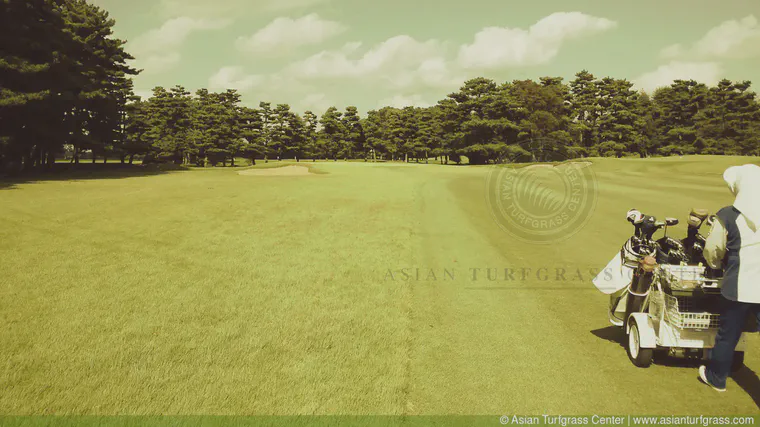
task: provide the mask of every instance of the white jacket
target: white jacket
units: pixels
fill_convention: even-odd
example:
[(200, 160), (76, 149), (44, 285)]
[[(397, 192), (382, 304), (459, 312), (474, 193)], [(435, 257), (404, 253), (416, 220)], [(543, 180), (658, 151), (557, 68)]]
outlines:
[(735, 301), (760, 304), (760, 167), (751, 164), (742, 166), (729, 168), (724, 174), (724, 179), (732, 192), (736, 197), (734, 204), (719, 211), (715, 222), (706, 242), (704, 253), (706, 260), (711, 268), (724, 269), (724, 277), (722, 285), (722, 293), (725, 298)]

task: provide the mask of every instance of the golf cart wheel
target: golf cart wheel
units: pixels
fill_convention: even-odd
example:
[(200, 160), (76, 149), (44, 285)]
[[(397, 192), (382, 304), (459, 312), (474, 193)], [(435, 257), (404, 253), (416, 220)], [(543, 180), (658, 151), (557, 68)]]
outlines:
[(652, 363), (654, 355), (654, 349), (648, 348), (640, 348), (641, 341), (638, 324), (634, 321), (631, 322), (626, 349), (629, 358), (634, 365), (641, 368), (648, 368)]
[(744, 352), (736, 351), (734, 353), (732, 362), (731, 371), (733, 373), (740, 371), (743, 368), (744, 364), (744, 358), (745, 354)]

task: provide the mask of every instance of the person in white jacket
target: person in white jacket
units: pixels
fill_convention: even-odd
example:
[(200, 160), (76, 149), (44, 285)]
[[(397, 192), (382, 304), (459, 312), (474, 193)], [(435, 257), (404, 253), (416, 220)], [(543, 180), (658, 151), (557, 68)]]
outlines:
[(734, 204), (720, 210), (708, 236), (704, 250), (705, 259), (711, 268), (724, 270), (721, 292), (723, 299), (723, 307), (719, 321), (719, 328), (708, 366), (699, 367), (700, 379), (715, 390), (725, 391), (727, 378), (730, 372), (734, 353), (746, 321), (749, 315), (756, 316), (760, 324), (760, 166), (749, 164), (726, 169), (723, 177), (729, 188), (736, 198)]

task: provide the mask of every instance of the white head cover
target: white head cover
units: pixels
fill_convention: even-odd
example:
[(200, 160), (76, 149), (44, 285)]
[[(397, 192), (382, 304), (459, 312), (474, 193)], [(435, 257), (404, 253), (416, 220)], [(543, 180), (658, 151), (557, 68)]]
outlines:
[(757, 230), (760, 226), (760, 166), (752, 164), (747, 165), (731, 167), (726, 170), (723, 176), (725, 181), (731, 191), (736, 197), (733, 206), (743, 214), (748, 224), (753, 230)]

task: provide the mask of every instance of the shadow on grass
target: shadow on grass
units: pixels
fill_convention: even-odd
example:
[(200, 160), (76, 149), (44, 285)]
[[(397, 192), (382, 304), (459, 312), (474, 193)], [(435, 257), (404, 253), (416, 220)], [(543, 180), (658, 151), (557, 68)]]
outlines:
[[(760, 377), (751, 369), (745, 365), (737, 371), (731, 374), (731, 378), (752, 398), (756, 405), (760, 408)], [(674, 357), (668, 356), (667, 351), (656, 351), (654, 361), (657, 365), (670, 368), (677, 368), (694, 369), (695, 371), (706, 362), (698, 358), (690, 358)], [(625, 335), (623, 329), (615, 326), (609, 326), (609, 327), (593, 330), (590, 332), (597, 337), (618, 345), (625, 348)]]
[(592, 330), (591, 333), (599, 338), (617, 344), (624, 349), (625, 335), (623, 327), (609, 326), (601, 329)]
[(152, 165), (106, 164), (81, 164), (77, 165), (56, 163), (49, 168), (31, 171), (8, 177), (0, 177), (0, 190), (14, 189), (17, 185), (36, 182), (101, 179), (117, 179), (158, 175), (172, 172), (190, 170), (185, 167), (178, 165)]
[[(745, 365), (736, 371), (731, 373), (730, 376), (739, 387), (745, 391), (754, 402), (759, 409), (760, 407), (760, 379), (754, 370)], [(693, 360), (686, 360), (674, 358), (667, 358), (666, 360), (656, 362), (660, 365), (670, 367), (683, 368), (698, 369), (700, 365), (705, 364), (705, 361)]]
[(739, 370), (731, 375), (733, 379), (739, 387), (740, 387), (752, 398), (756, 405), (760, 408), (760, 379), (754, 371), (745, 365)]

